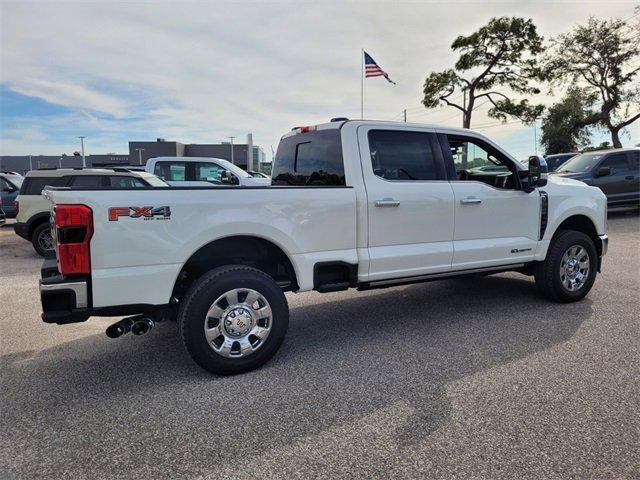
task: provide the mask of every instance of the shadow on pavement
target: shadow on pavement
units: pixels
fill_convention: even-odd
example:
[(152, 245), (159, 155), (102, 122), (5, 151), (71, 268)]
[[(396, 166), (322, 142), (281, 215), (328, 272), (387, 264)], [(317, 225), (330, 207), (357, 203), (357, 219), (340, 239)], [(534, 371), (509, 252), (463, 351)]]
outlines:
[[(589, 298), (572, 305), (557, 305), (539, 298), (532, 280), (512, 274), (499, 276), (453, 280), (360, 294), (346, 293), (307, 297), (319, 302), (292, 308), (290, 329), (282, 349), (270, 363), (259, 370), (236, 377), (215, 377), (197, 368), (182, 348), (175, 323), (163, 324), (144, 338), (129, 336), (113, 341), (100, 334), (80, 339), (37, 353), (0, 357), (1, 403), (4, 412), (3, 429), (10, 439), (4, 449), (15, 461), (8, 469), (29, 476), (64, 467), (68, 475), (84, 475), (117, 468), (121, 475), (137, 464), (153, 475), (194, 475), (237, 460), (237, 451), (247, 458), (337, 425), (344, 425), (401, 401), (410, 405), (414, 414), (392, 435), (400, 446), (415, 443), (448, 421), (452, 408), (444, 390), (451, 381), (543, 351), (568, 340), (592, 313)], [(66, 328), (42, 324), (42, 328)]]

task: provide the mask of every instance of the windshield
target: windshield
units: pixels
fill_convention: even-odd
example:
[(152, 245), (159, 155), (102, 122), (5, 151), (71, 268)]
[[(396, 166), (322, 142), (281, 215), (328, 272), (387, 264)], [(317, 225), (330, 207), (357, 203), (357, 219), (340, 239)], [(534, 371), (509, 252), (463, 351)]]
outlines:
[(577, 173), (589, 171), (606, 153), (586, 153), (575, 156), (564, 163), (557, 169), (558, 173)]
[(230, 171), (235, 175), (240, 178), (248, 178), (252, 177), (248, 173), (237, 166), (228, 161), (221, 159), (215, 159), (216, 163), (217, 163), (224, 168), (229, 171)]
[(143, 176), (142, 178), (150, 185), (156, 187), (166, 187), (170, 185), (163, 180), (156, 176), (150, 176), (152, 175), (148, 176)]

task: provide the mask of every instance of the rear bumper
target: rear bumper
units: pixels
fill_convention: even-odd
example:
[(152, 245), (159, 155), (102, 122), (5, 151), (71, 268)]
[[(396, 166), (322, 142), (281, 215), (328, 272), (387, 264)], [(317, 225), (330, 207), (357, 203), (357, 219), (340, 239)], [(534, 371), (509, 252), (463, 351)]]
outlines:
[(168, 305), (133, 304), (96, 308), (92, 308), (92, 302), (91, 295), (92, 289), (90, 277), (82, 278), (66, 278), (58, 272), (55, 258), (44, 259), (41, 271), (41, 277), (39, 285), (42, 309), (41, 319), (46, 323), (65, 324), (83, 322), (92, 316), (123, 316), (141, 314), (157, 315), (160, 319), (170, 310)]
[(23, 238), (27, 240), (29, 240), (28, 235), (29, 226), (27, 223), (21, 222), (16, 222), (14, 225), (14, 230), (16, 234)]
[(47, 323), (65, 324), (85, 321), (90, 317), (89, 300), (89, 288), (88, 281), (84, 279), (68, 279), (59, 274), (55, 258), (45, 259), (41, 269), (41, 278), (39, 282), (39, 286), (42, 308), (42, 320)]

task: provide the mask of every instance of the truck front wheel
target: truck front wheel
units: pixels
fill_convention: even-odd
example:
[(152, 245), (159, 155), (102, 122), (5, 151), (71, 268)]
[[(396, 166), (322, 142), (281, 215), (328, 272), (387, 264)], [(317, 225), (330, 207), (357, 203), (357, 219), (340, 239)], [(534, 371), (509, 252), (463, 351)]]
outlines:
[(590, 237), (580, 231), (565, 230), (558, 233), (551, 242), (545, 260), (536, 265), (534, 273), (537, 287), (544, 296), (552, 300), (565, 303), (578, 301), (588, 294), (595, 280), (598, 260), (596, 248)]
[(189, 289), (182, 301), (178, 317), (184, 345), (195, 362), (203, 368), (215, 374), (230, 375), (250, 371), (266, 363), (278, 350), (287, 331), (289, 314), (287, 302), (282, 290), (270, 276), (257, 269), (241, 265), (232, 265), (213, 269), (198, 279)]

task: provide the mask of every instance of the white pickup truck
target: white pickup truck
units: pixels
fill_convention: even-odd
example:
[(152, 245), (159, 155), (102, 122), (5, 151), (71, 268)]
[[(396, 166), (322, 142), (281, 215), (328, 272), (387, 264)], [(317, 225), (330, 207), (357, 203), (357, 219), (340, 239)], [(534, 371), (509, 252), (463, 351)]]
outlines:
[(158, 320), (177, 317), (185, 346), (197, 364), (216, 374), (235, 374), (261, 366), (278, 350), (287, 329), (289, 313), (284, 291), (334, 291), (352, 288), (364, 290), (466, 275), (514, 271), (533, 276), (543, 296), (562, 303), (580, 300), (590, 291), (607, 249), (606, 199), (602, 192), (581, 182), (557, 177), (547, 179), (544, 160), (532, 156), (527, 169), (487, 137), (472, 131), (417, 124), (343, 120), (315, 126), (298, 127), (282, 137), (277, 151), (271, 186), (112, 189), (48, 187), (44, 194), (51, 200), (56, 258), (44, 262), (40, 287), (44, 322), (60, 324), (83, 321), (92, 316), (129, 316), (106, 329), (109, 336), (146, 333)]

